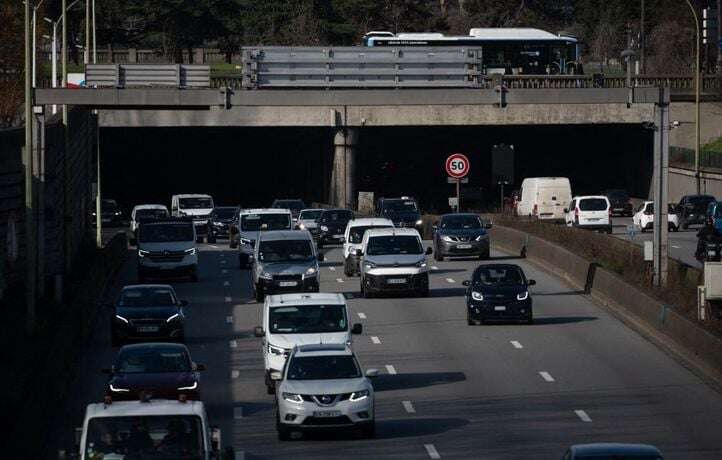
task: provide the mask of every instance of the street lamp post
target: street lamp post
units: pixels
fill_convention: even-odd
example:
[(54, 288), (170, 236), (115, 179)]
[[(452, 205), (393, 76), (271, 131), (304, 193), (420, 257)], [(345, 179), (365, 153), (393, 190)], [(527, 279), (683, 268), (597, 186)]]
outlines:
[(696, 193), (701, 194), (700, 163), (700, 96), (701, 86), (700, 55), (700, 30), (699, 17), (696, 10), (690, 0), (686, 0), (689, 7), (692, 12), (694, 18), (696, 29), (696, 42), (695, 73), (695, 114), (696, 118), (695, 125), (695, 171)]

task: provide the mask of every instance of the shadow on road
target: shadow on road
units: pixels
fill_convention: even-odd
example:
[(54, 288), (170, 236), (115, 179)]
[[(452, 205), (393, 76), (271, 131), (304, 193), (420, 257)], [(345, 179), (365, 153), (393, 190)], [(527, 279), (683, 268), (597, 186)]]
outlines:
[(433, 298), (454, 297), (464, 297), (466, 292), (466, 288), (461, 287), (459, 288), (442, 288), (430, 289), (429, 296)]
[(534, 325), (554, 325), (567, 324), (592, 321), (598, 320), (598, 317), (580, 316), (570, 316), (566, 317), (534, 317)]
[(428, 373), (408, 373), (391, 375), (387, 374), (382, 374), (375, 378), (373, 382), (374, 390), (378, 392), (383, 391), (389, 391), (403, 389), (411, 389), (428, 387), (438, 385), (458, 382), (467, 380), (464, 372), (430, 372)]
[[(426, 418), (422, 419), (403, 419), (381, 420), (376, 420), (376, 439), (392, 439), (410, 437), (427, 436), (441, 434), (451, 430), (460, 428), (469, 424), (469, 420), (458, 418)], [(351, 429), (340, 431), (341, 432), (325, 430), (307, 431), (301, 436), (295, 434), (294, 439), (302, 440), (327, 441), (341, 441), (354, 440), (359, 438), (359, 433)]]
[(582, 290), (579, 290), (575, 291), (556, 292), (544, 293), (532, 293), (533, 297), (542, 296), (563, 296), (582, 295), (586, 293)]
[(430, 275), (439, 275), (452, 273), (465, 272), (468, 270), (464, 269), (437, 269), (439, 270), (435, 270), (429, 271)]

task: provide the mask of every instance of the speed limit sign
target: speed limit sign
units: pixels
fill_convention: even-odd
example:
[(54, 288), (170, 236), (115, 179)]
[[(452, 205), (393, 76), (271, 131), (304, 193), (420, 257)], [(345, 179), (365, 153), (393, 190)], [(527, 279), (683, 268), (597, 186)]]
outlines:
[(470, 164), (468, 159), (465, 155), (458, 153), (449, 156), (446, 161), (445, 166), (447, 174), (451, 177), (456, 179), (460, 179), (464, 177), (469, 174)]

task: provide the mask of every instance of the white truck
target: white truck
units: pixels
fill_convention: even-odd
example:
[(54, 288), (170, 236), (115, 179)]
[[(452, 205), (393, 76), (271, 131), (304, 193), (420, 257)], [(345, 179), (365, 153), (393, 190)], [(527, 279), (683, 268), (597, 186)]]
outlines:
[(527, 216), (536, 218), (542, 220), (547, 220), (564, 222), (565, 218), (564, 209), (568, 208), (570, 202), (572, 197), (570, 182), (568, 178), (562, 177), (539, 177), (537, 178), (525, 178), (522, 183), (520, 194), (521, 198), (517, 205), (516, 211), (519, 216)]

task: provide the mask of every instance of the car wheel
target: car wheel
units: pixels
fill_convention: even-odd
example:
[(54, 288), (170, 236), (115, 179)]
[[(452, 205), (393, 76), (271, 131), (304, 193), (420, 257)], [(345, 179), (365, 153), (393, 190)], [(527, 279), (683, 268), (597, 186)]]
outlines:
[(277, 415), (276, 426), (278, 438), (279, 441), (289, 441), (291, 438), (291, 430), (287, 427), (284, 426), (280, 421), (279, 415)]
[(687, 230), (689, 227), (689, 226), (686, 222), (682, 224), (682, 228), (683, 230)]
[(526, 324), (529, 325), (533, 325), (534, 323), (533, 315), (530, 313), (526, 320)]
[(472, 320), (469, 313), (467, 311), (467, 325), (472, 326), (476, 324), (474, 320)]
[(371, 439), (375, 437), (375, 422), (371, 422), (369, 423), (364, 425), (361, 429), (361, 433), (364, 438)]
[(207, 238), (208, 243), (211, 244), (215, 244), (217, 240), (216, 237), (212, 236), (209, 233), (209, 236)]
[(191, 282), (195, 283), (199, 282), (200, 278), (199, 275), (198, 270), (196, 267), (192, 272), (190, 276), (190, 278)]
[(443, 257), (441, 255), (438, 250), (435, 250), (433, 256), (434, 260), (438, 262), (443, 261)]
[(427, 288), (423, 288), (417, 291), (418, 298), (419, 297), (425, 298), (429, 296), (429, 289)]
[(324, 246), (323, 241), (319, 239), (317, 243), (317, 247), (318, 249), (322, 249)]
[(479, 260), (486, 260), (490, 259), (490, 253), (491, 252), (487, 251), (479, 255)]
[(257, 285), (256, 285), (254, 290), (255, 292), (255, 298), (257, 302), (263, 302), (265, 297), (263, 290)]
[(115, 333), (111, 331), (111, 346), (114, 348), (120, 347), (122, 345), (122, 341), (119, 336)]

